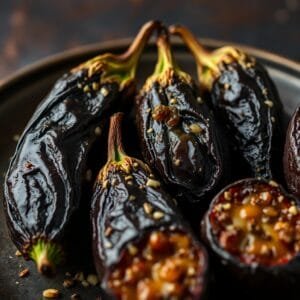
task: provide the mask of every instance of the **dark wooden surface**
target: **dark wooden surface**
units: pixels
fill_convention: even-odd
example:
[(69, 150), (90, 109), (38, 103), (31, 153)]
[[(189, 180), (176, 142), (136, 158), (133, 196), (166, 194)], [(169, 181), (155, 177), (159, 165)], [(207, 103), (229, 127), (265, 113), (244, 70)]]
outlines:
[(247, 44), (275, 52), (296, 60), (300, 60), (300, 0), (253, 0), (249, 1), (233, 0), (221, 1), (217, 0), (187, 1), (178, 0), (168, 1), (138, 0), (111, 0), (107, 1), (91, 0), (45, 0), (41, 1), (25, 0), (11, 0), (9, 1), (1, 1), (0, 8), (0, 80), (9, 75), (21, 67), (52, 54), (85, 44), (126, 37), (135, 35), (140, 25), (150, 19), (161, 19), (168, 24), (175, 23), (182, 23), (188, 26), (199, 36), (214, 38)]

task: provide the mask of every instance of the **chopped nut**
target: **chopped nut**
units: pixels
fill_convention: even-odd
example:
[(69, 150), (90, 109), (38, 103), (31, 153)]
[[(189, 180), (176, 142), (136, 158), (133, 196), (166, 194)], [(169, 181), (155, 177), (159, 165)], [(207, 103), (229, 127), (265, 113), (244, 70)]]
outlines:
[(177, 100), (174, 98), (173, 97), (170, 101), (171, 106), (173, 104), (177, 104)]
[(95, 135), (97, 136), (101, 136), (102, 132), (102, 131), (101, 127), (97, 126), (94, 131)]
[(56, 289), (47, 289), (43, 291), (43, 297), (48, 298), (54, 299), (59, 297), (60, 296), (60, 292)]
[(274, 116), (271, 117), (271, 122), (274, 123), (275, 123), (276, 120)]
[(109, 93), (109, 92), (107, 88), (106, 87), (102, 87), (100, 91), (100, 92), (105, 98)]
[(297, 215), (298, 214), (298, 210), (296, 206), (294, 205), (293, 205), (289, 207), (288, 212), (292, 215)]
[(157, 220), (163, 218), (164, 217), (164, 213), (160, 211), (155, 211), (153, 214), (153, 218)]
[(105, 231), (105, 233), (104, 233), (106, 237), (110, 235), (112, 232), (113, 231), (112, 227), (108, 226)]
[(136, 196), (132, 195), (130, 195), (129, 198), (130, 201), (132, 201), (136, 199)]
[(74, 277), (74, 281), (75, 280), (80, 282), (84, 280), (84, 276), (83, 272), (77, 272)]
[(134, 244), (129, 244), (128, 246), (128, 250), (131, 255), (133, 256), (137, 254), (138, 252), (138, 248), (133, 245)]
[(148, 203), (147, 202), (143, 204), (144, 211), (148, 214), (151, 214), (152, 210), (153, 212), (153, 207)]
[(284, 200), (284, 196), (283, 195), (279, 195), (281, 196), (278, 196), (277, 201), (278, 199), (279, 204), (280, 203)]
[(263, 208), (263, 213), (268, 216), (271, 217), (275, 217), (279, 214), (278, 213), (273, 207), (270, 206), (268, 207)]
[(18, 257), (22, 256), (22, 253), (18, 250), (16, 250), (15, 255)]
[(77, 86), (77, 88), (81, 89), (82, 88), (82, 84), (80, 83), (78, 83)]
[(86, 277), (88, 278), (86, 279), (88, 283), (92, 286), (96, 286), (99, 282), (98, 276), (94, 274), (90, 274)]
[(222, 205), (222, 208), (225, 210), (229, 210), (231, 208), (231, 204), (230, 203), (226, 203)]
[(269, 186), (270, 185), (274, 187), (278, 187), (278, 186), (277, 182), (276, 182), (272, 180), (270, 180), (269, 182)]
[(232, 197), (231, 192), (227, 191), (226, 191), (224, 193), (224, 199), (228, 201), (231, 200), (231, 195)]
[(85, 85), (83, 89), (84, 93), (86, 93), (90, 92), (90, 87), (87, 85)]
[(160, 187), (160, 182), (156, 180), (149, 178), (148, 179), (146, 183), (146, 186), (155, 188)]
[(187, 270), (187, 275), (189, 276), (193, 276), (197, 273), (196, 272), (195, 268), (191, 267), (190, 266)]
[(63, 282), (63, 286), (66, 288), (69, 288), (73, 286), (74, 284), (74, 280), (70, 279), (72, 278), (67, 278), (69, 279), (65, 279)]
[(87, 288), (88, 286), (89, 288), (89, 283), (85, 280), (84, 279), (81, 283), (83, 287)]
[(272, 200), (272, 196), (270, 192), (264, 192), (260, 193), (260, 196), (259, 196), (261, 200), (268, 202)]
[(138, 168), (139, 164), (136, 162), (134, 162), (133, 165), (134, 168)]
[(153, 128), (149, 128), (147, 131), (148, 135), (149, 134), (153, 132)]
[(95, 82), (93, 82), (92, 85), (92, 89), (95, 91), (99, 90), (99, 83)]
[(262, 255), (268, 255), (270, 253), (270, 249), (264, 244), (265, 245), (262, 245), (260, 252)]
[(202, 132), (203, 130), (198, 124), (194, 123), (195, 124), (191, 124), (189, 127), (190, 131), (193, 133), (197, 134)]
[(263, 102), (269, 107), (272, 108), (274, 104), (271, 100), (267, 100)]
[(27, 268), (23, 269), (23, 270), (19, 272), (19, 277), (22, 278), (23, 278), (29, 275), (29, 270), (30, 269)]

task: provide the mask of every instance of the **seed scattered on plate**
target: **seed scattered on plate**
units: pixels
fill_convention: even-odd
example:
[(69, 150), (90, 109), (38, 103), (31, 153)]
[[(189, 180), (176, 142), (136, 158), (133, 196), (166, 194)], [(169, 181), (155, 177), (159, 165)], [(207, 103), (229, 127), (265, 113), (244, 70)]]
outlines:
[(52, 299), (58, 298), (60, 296), (60, 292), (56, 289), (47, 289), (43, 291), (43, 297), (47, 298)]

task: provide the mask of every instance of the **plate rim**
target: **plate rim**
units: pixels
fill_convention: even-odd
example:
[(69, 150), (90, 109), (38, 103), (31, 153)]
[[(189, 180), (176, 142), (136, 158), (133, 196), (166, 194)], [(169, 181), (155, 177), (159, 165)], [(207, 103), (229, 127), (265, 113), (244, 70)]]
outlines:
[[(127, 48), (133, 39), (134, 38), (123, 38), (121, 39), (116, 39), (100, 42), (83, 45), (53, 54), (37, 60), (29, 64), (22, 67), (11, 74), (6, 76), (0, 80), (0, 93), (2, 93), (27, 77), (40, 72), (50, 67), (73, 60), (85, 55), (98, 51), (100, 53), (106, 49), (116, 49)], [(244, 44), (236, 43), (220, 40), (208, 38), (198, 38), (202, 43), (209, 48), (217, 48), (226, 45), (230, 45), (237, 47), (258, 58), (288, 69), (294, 73), (295, 72), (300, 77), (300, 62), (293, 60), (281, 55), (265, 50)], [(177, 37), (172, 37), (172, 45), (175, 47), (185, 47), (184, 43)], [(151, 39), (147, 46), (155, 46), (155, 42)]]

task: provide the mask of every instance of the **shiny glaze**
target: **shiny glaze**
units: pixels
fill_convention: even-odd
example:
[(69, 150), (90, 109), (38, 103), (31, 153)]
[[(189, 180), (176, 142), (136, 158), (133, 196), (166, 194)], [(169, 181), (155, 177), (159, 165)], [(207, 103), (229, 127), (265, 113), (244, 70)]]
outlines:
[[(95, 265), (98, 273), (102, 281), (104, 288), (108, 289), (108, 277), (115, 269), (127, 247), (133, 243), (135, 244), (140, 241), (152, 231), (161, 231), (161, 230), (181, 232), (192, 238), (193, 246), (203, 254), (204, 260), (202, 274), (202, 285), (199, 291), (199, 295), (203, 292), (205, 285), (205, 281), (207, 269), (207, 258), (205, 250), (194, 237), (189, 227), (184, 221), (176, 205), (176, 201), (169, 196), (162, 187), (160, 183), (151, 172), (148, 166), (139, 160), (126, 156), (123, 152), (121, 161), (109, 161), (106, 165), (100, 172), (94, 188), (94, 194), (92, 200), (91, 218), (92, 222), (93, 240), (93, 249)], [(118, 141), (120, 141), (120, 118), (118, 124), (117, 135), (119, 135)], [(114, 129), (111, 124), (110, 133)], [(194, 298), (198, 300), (198, 293)]]
[[(87, 79), (87, 75), (85, 69), (74, 73), (67, 74), (58, 80), (50, 94), (44, 99), (33, 115), (22, 135), (10, 164), (5, 181), (5, 207), (7, 215), (7, 221), (12, 238), (18, 247), (27, 255), (26, 248), (33, 240), (39, 237), (55, 240), (59, 238), (74, 211), (78, 208), (81, 191), (81, 182), (88, 150), (95, 137), (94, 130), (103, 120), (103, 113), (116, 102), (119, 92), (119, 87), (117, 83), (108, 83), (101, 85), (97, 91), (92, 90), (92, 82), (99, 82), (100, 74), (95, 74), (91, 79)], [(101, 92), (101, 87), (105, 88), (109, 92), (105, 97)], [(87, 84), (90, 88), (90, 93), (85, 93), (83, 89)]]
[(296, 196), (300, 198), (300, 179), (299, 181), (300, 175), (300, 107), (298, 107), (295, 112), (290, 121), (286, 136), (286, 140), (285, 145), (283, 163), (284, 161), (284, 170), (285, 180), (288, 188), (291, 193)]
[(257, 62), (247, 58), (243, 65), (236, 61), (232, 62), (228, 64), (224, 63), (219, 65), (221, 75), (214, 81), (211, 92), (211, 97), (213, 106), (216, 112), (222, 119), (223, 123), (227, 126), (233, 146), (246, 163), (247, 167), (245, 174), (256, 177), (272, 178), (278, 174), (278, 166), (277, 161), (281, 154), (280, 127), (280, 121), (281, 105), (277, 91), (266, 70)]

